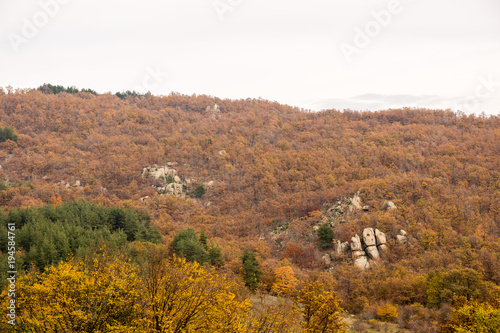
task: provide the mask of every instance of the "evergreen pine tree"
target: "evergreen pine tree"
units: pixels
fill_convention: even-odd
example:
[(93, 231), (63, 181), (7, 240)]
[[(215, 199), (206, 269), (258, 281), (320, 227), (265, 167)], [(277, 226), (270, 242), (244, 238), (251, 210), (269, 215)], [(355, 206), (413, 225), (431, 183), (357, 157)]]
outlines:
[(319, 240), (319, 246), (323, 248), (326, 248), (332, 246), (333, 242), (334, 233), (330, 226), (326, 223), (321, 225), (317, 231), (317, 233)]
[(259, 269), (259, 264), (254, 253), (248, 249), (244, 251), (244, 252), (241, 258), (243, 266), (243, 279), (246, 285), (251, 291), (255, 291), (257, 289), (262, 273)]

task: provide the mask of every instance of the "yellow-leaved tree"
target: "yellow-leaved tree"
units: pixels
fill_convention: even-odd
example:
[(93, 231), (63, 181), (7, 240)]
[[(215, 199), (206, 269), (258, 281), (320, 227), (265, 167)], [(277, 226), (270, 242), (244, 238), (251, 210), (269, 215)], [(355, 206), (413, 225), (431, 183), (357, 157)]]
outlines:
[(34, 269), (18, 279), (16, 286), (17, 301), (16, 326), (9, 325), (2, 329), (21, 332), (138, 332), (143, 323), (140, 299), (140, 282), (136, 270), (126, 261), (117, 259), (105, 254), (98, 254), (89, 259), (87, 263), (82, 260), (74, 260), (63, 262), (55, 266), (51, 266), (41, 273)]
[(272, 287), (271, 291), (281, 296), (289, 296), (297, 286), (299, 281), (296, 277), (292, 267), (287, 265), (288, 266), (284, 266), (276, 268), (275, 271), (276, 280)]
[(240, 300), (237, 296), (238, 286), (225, 277), (199, 265), (195, 262), (188, 262), (184, 259), (179, 257), (165, 258), (154, 256), (147, 266), (145, 281), (145, 288), (148, 306), (148, 317), (150, 321), (149, 330), (157, 332), (173, 333), (196, 332), (246, 332), (246, 316), (251, 303), (247, 300)]
[(296, 300), (297, 305), (303, 316), (302, 326), (307, 333), (340, 333), (347, 332), (347, 325), (343, 322), (342, 314), (344, 311), (340, 306), (336, 293), (332, 291), (326, 291), (323, 285), (318, 282), (314, 282), (310, 283), (306, 282), (300, 291)]

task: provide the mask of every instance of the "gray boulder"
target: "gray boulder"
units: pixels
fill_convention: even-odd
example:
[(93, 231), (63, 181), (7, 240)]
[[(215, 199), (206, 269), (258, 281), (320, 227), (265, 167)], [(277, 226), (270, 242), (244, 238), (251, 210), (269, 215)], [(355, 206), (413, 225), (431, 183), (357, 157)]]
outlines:
[(183, 185), (181, 184), (173, 183), (169, 183), (165, 188), (165, 192), (168, 194), (174, 194), (179, 195), (183, 193)]
[(370, 259), (377, 260), (380, 258), (380, 255), (378, 250), (376, 246), (370, 246), (366, 248), (365, 251), (367, 255)]
[(359, 190), (350, 200), (350, 204), (349, 209), (351, 212), (355, 210), (361, 210), (362, 208), (361, 203), (361, 199), (359, 195)]
[(360, 251), (364, 250), (362, 248), (360, 237), (356, 234), (355, 236), (351, 238), (351, 250), (354, 251)]
[(369, 269), (370, 267), (370, 263), (369, 265), (368, 258), (365, 256), (361, 256), (354, 260), (354, 265), (359, 268), (363, 270)]
[(340, 242), (340, 240), (336, 240), (338, 241), (334, 244), (334, 250), (333, 255), (336, 257), (340, 257), (347, 254), (349, 247), (349, 243), (347, 242)]
[(387, 239), (385, 233), (382, 232), (377, 229), (375, 229), (375, 233), (376, 241), (377, 245), (385, 244), (387, 243)]
[(385, 204), (385, 209), (388, 210), (392, 210), (397, 209), (397, 206), (391, 201), (386, 201)]
[(371, 228), (365, 228), (363, 232), (363, 241), (366, 247), (367, 246), (375, 246), (377, 245), (376, 242), (374, 230)]
[(359, 258), (360, 257), (366, 256), (366, 253), (363, 251), (353, 251), (352, 254), (352, 258), (355, 260)]
[(406, 231), (402, 230), (400, 230), (398, 235), (396, 237), (397, 242), (401, 244), (406, 244), (408, 241), (407, 235)]

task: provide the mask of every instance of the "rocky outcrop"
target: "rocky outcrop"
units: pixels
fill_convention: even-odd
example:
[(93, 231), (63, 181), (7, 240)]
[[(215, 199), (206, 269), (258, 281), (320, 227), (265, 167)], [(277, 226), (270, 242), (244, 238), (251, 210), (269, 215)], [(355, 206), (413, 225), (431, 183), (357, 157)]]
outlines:
[(164, 187), (165, 194), (171, 194), (178, 195), (182, 195), (184, 191), (184, 187), (183, 184), (173, 183), (171, 183)]
[(173, 181), (176, 176), (177, 176), (177, 171), (174, 167), (175, 163), (170, 162), (166, 164), (168, 165), (163, 166), (159, 166), (155, 165), (151, 167), (147, 167), (143, 169), (142, 176), (142, 177), (151, 176), (157, 179), (167, 180), (171, 176)]
[(152, 166), (143, 168), (142, 177), (150, 177), (155, 179), (152, 185), (158, 193), (165, 194), (171, 194), (182, 197), (185, 196), (186, 182), (183, 182), (181, 178), (178, 174), (176, 167), (177, 163), (173, 162), (169, 162), (165, 164), (167, 165), (161, 166), (156, 165)]
[(218, 104), (213, 104), (211, 107), (210, 105), (206, 107), (206, 111), (209, 112), (220, 112), (220, 108), (219, 108)]
[(206, 107), (206, 112), (209, 113), (212, 119), (216, 120), (220, 119), (222, 115), (221, 112), (220, 108), (218, 104), (214, 104), (214, 105)]
[(83, 187), (80, 181), (78, 180), (76, 180), (72, 185), (70, 182), (66, 182), (62, 180), (54, 184), (57, 186), (62, 186), (66, 188), (67, 189), (74, 188), (83, 189)]
[(351, 247), (352, 257), (354, 261), (354, 265), (362, 269), (366, 269), (373, 265), (381, 259), (388, 250), (386, 235), (378, 229), (368, 228), (364, 228), (361, 239), (357, 234), (351, 238)]
[(337, 202), (328, 208), (325, 214), (325, 221), (322, 222), (334, 221), (332, 223), (341, 223), (345, 222), (346, 213), (352, 213), (358, 211), (369, 211), (369, 206), (363, 206), (361, 200), (359, 190), (351, 197), (344, 197), (340, 198)]
[[(344, 258), (348, 254), (352, 259), (354, 265), (364, 270), (379, 264), (383, 264), (389, 251), (388, 238), (385, 233), (375, 228), (364, 228), (361, 238), (358, 234), (352, 236), (350, 242), (342, 242), (338, 239), (334, 244), (334, 251), (328, 254), (328, 258), (323, 257), (323, 263), (330, 262), (330, 263), (326, 265), (330, 265), (332, 259)], [(411, 240), (412, 241), (404, 230), (400, 230), (396, 238), (397, 242), (405, 244)]]
[[(154, 187), (157, 192), (161, 194), (171, 194), (180, 197), (185, 197), (189, 194), (194, 192), (194, 188), (198, 185), (203, 185), (206, 190), (215, 186), (215, 181), (208, 181), (204, 183), (200, 183), (192, 179), (187, 179), (178, 175), (177, 163), (173, 162), (169, 162), (162, 166), (155, 165), (143, 168), (142, 175), (143, 178), (149, 178), (151, 181), (151, 186)], [(184, 165), (185, 167), (189, 167), (189, 165)]]

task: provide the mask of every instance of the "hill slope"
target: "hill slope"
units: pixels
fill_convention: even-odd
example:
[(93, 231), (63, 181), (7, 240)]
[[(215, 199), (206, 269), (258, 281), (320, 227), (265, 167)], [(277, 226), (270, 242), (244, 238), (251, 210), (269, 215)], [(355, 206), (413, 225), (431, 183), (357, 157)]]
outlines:
[[(121, 99), (113, 95), (95, 95), (88, 92), (48, 94), (36, 90), (0, 93), (0, 125), (13, 128), (19, 140), (0, 143), (0, 176), (4, 181), (0, 196), (3, 208), (33, 206), (82, 199), (101, 204), (114, 204), (148, 210), (166, 242), (173, 238), (174, 232), (188, 226), (203, 229), (220, 244), (227, 262), (236, 271), (240, 254), (245, 247), (254, 249), (270, 270), (276, 268), (276, 259), (289, 258), (297, 271), (326, 268), (320, 257), (331, 250), (318, 248), (315, 227), (325, 222), (332, 224), (335, 240), (348, 241), (366, 227), (377, 227), (388, 235), (392, 250), (385, 263), (363, 274), (354, 268), (348, 255), (329, 265), (347, 309), (360, 312), (366, 305), (384, 299), (401, 305), (429, 301), (432, 276), (441, 270), (457, 270), (459, 276), (479, 276), (481, 291), (500, 283), (500, 118), (458, 114), (449, 111), (408, 109), (366, 112), (328, 110), (312, 113), (265, 100), (226, 100), (205, 96), (186, 96), (175, 94), (163, 97), (143, 96)], [(352, 211), (333, 218), (327, 211), (338, 202), (358, 193), (368, 211)], [(414, 241), (404, 246), (393, 241), (399, 229), (405, 229)], [(177, 196), (161, 194), (174, 187), (168, 183), (178, 183)], [(386, 200), (392, 200), (398, 209), (389, 211), (383, 206)], [(438, 297), (436, 305), (446, 301)]]

